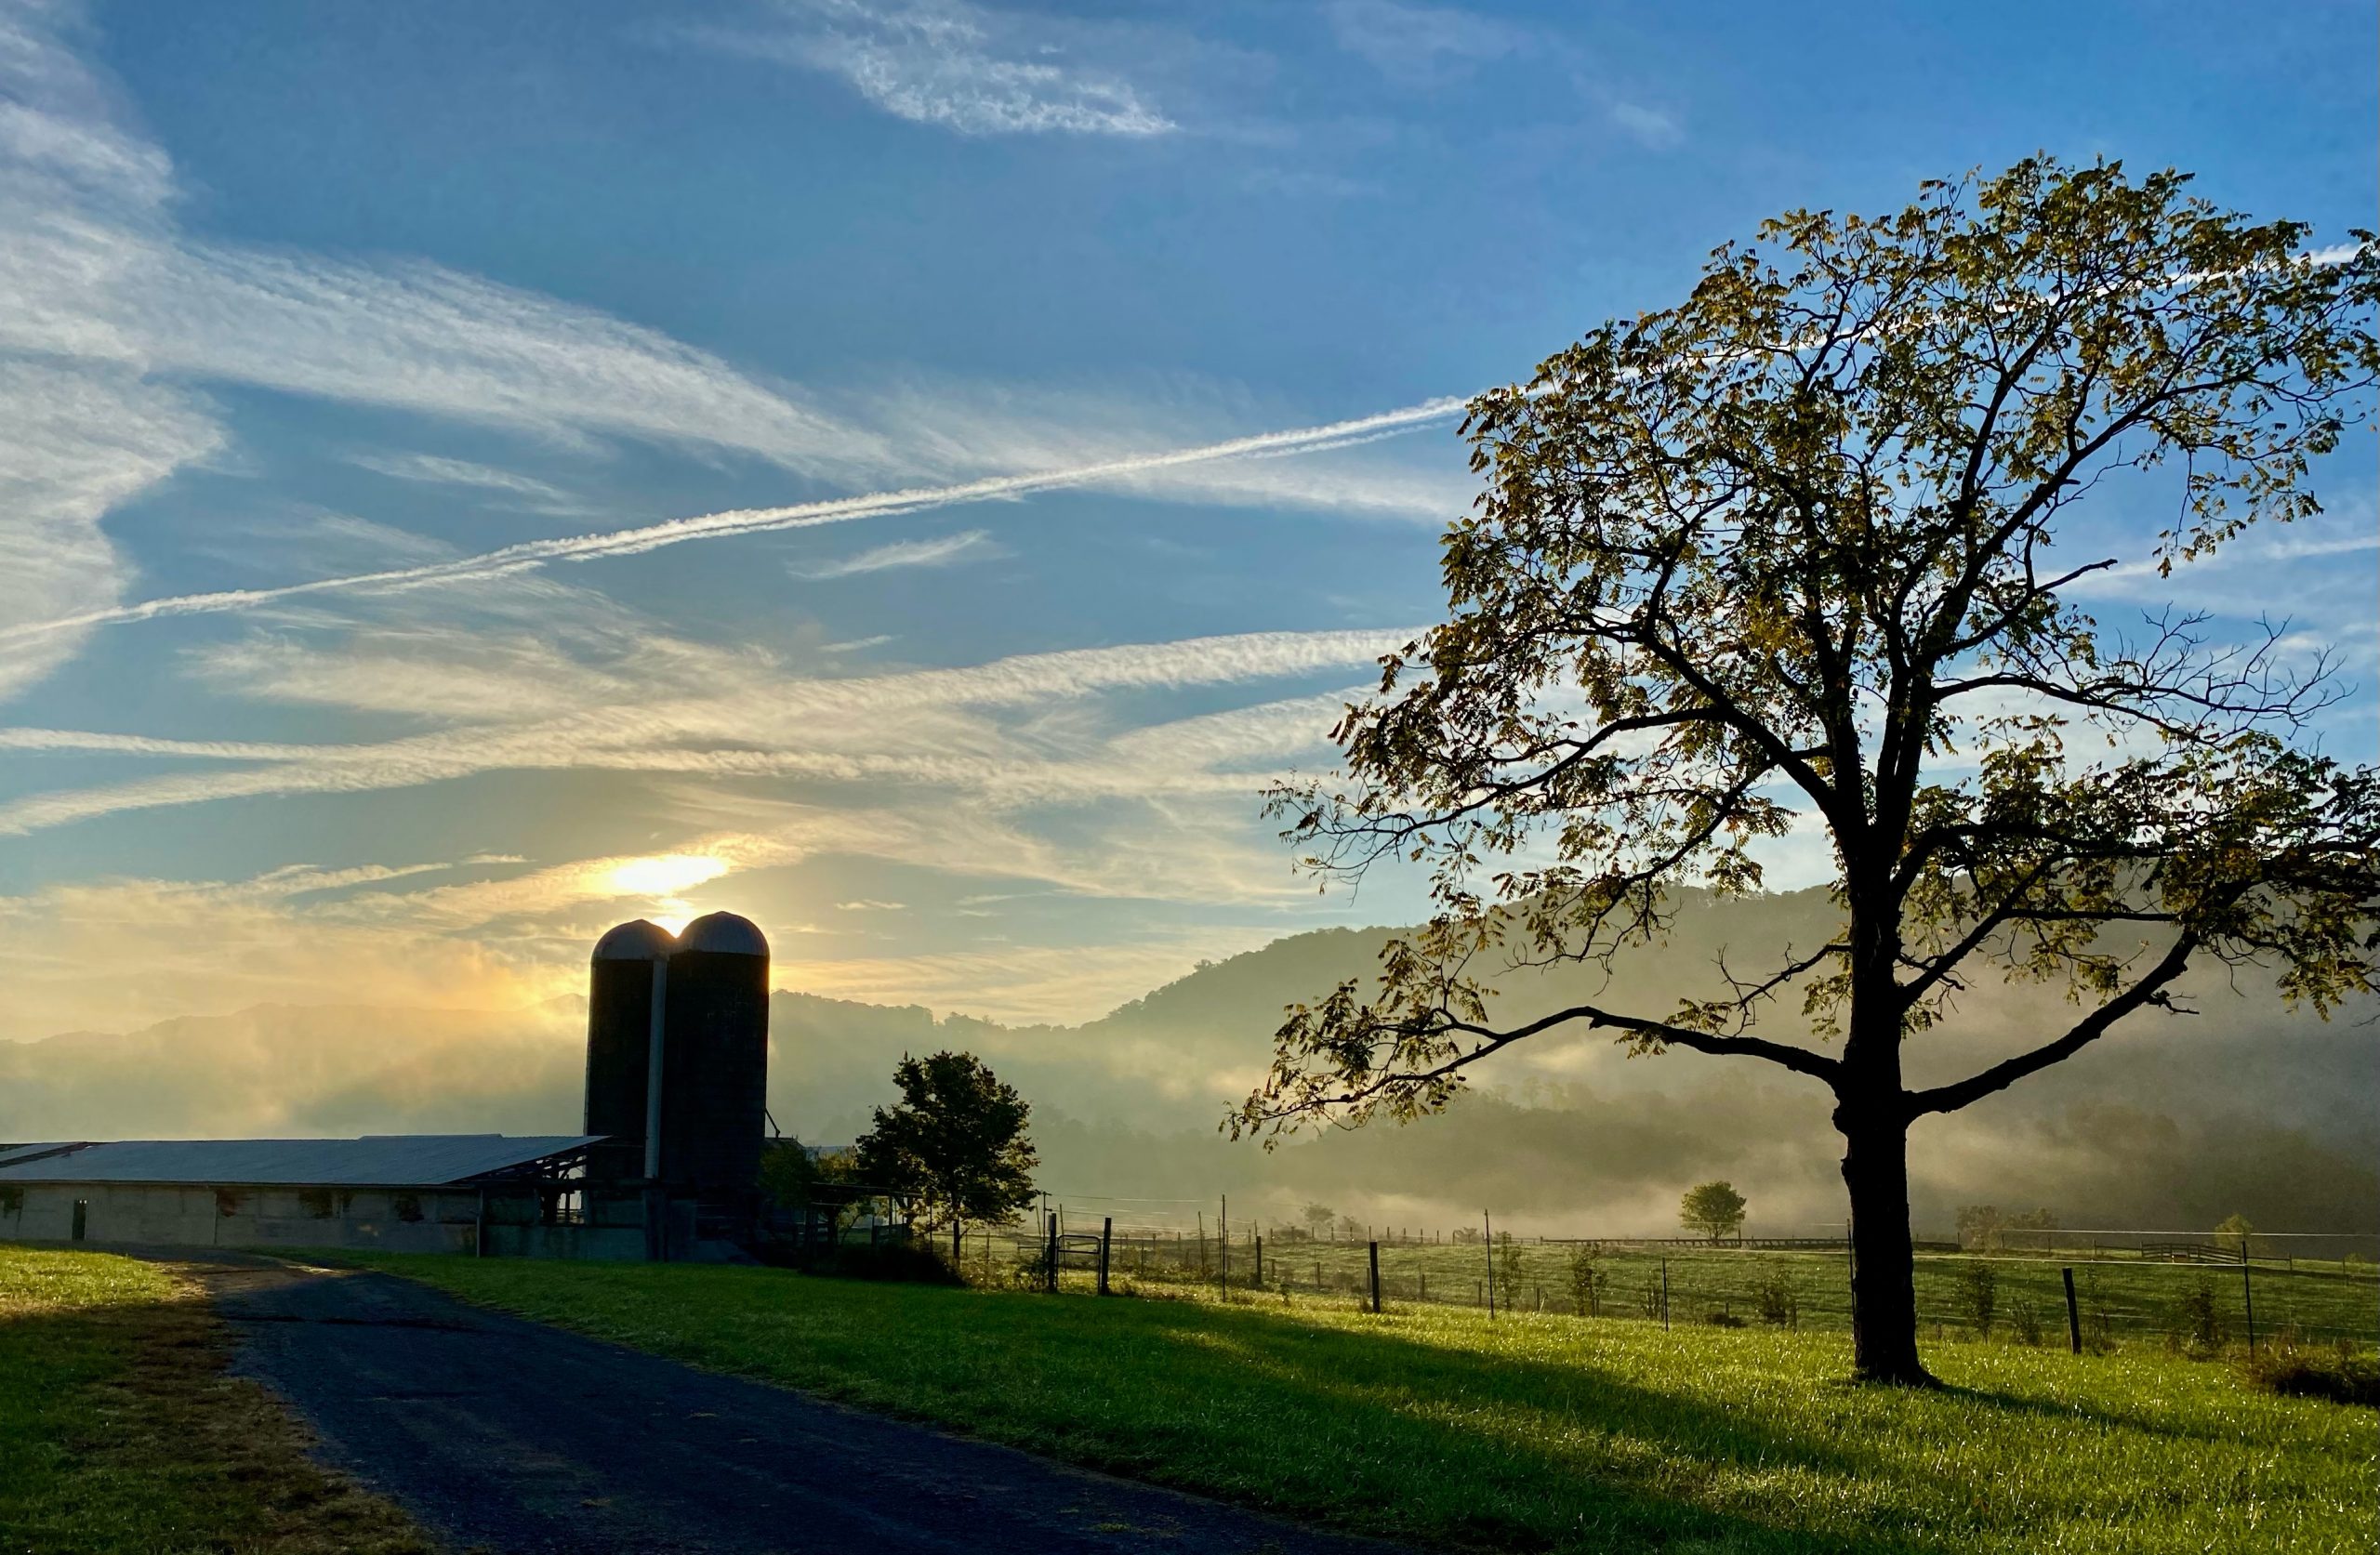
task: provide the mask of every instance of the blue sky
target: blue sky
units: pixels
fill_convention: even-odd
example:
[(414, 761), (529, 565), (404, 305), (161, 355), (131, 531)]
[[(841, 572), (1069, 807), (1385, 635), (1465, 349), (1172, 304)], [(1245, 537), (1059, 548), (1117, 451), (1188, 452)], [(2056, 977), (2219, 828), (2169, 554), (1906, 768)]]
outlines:
[[(1784, 208), (1896, 209), (1924, 179), (2048, 151), (2191, 168), (2218, 202), (2316, 223), (2320, 242), (2373, 222), (2375, 24), (2368, 5), (2163, 6), (1724, 7), (1334, 4), (978, 6), (958, 0), (789, 0), (709, 7), (0, 7), (0, 627), (86, 620), (0, 640), (0, 967), (19, 994), (0, 1037), (133, 1022), (268, 1000), (519, 1001), (571, 987), (589, 936), (620, 917), (736, 906), (771, 929), (783, 986), (1017, 1018), (1080, 1019), (1214, 956), (1315, 924), (1398, 918), (1410, 896), (1321, 897), (1294, 876), (1252, 797), (1270, 773), (1328, 762), (1321, 736), (1375, 654), (1436, 613), (1435, 533), (1472, 490), (1443, 400), (1515, 377), (1602, 318), (1673, 301), (1710, 248)], [(2329, 516), (2154, 589), (2109, 583), (2110, 610), (2175, 598), (2235, 623), (2278, 607), (2365, 684), (2324, 733), (2343, 756), (2373, 754), (2374, 497), (2368, 442), (2320, 472)], [(668, 546), (576, 538), (761, 508)], [(973, 499), (876, 501), (794, 524), (802, 505), (990, 481)], [(409, 586), (275, 593), (305, 582), (390, 572)], [(1270, 435), (1273, 444), (1157, 468), (1138, 460)], [(547, 541), (509, 571), (456, 562)], [(2116, 507), (2104, 521), (2120, 538), (2154, 514)]]

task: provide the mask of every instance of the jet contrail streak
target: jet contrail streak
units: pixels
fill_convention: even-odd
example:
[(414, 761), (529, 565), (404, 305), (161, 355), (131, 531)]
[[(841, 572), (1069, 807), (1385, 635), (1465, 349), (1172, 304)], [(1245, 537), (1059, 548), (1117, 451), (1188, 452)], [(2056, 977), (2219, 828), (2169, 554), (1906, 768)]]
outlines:
[(1461, 398), (1443, 398), (1330, 425), (1259, 434), (1209, 444), (1051, 470), (837, 498), (783, 507), (728, 510), (605, 533), (525, 542), (451, 560), (267, 587), (171, 596), (0, 628), (0, 641), (158, 617), (236, 611), (305, 595), (358, 590), (394, 590), (496, 576), (556, 561), (628, 555), (701, 539), (819, 525), (1012, 496), (1238, 457), (1316, 452), (1412, 429), (1459, 414), (1467, 402)]

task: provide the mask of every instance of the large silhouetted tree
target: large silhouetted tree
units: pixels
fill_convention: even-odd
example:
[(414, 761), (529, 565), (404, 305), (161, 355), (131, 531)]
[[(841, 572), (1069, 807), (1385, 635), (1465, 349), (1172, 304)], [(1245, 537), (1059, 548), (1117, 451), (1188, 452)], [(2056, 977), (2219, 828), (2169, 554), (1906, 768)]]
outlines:
[(957, 1228), (965, 1221), (1006, 1222), (1035, 1199), (1032, 1173), (1038, 1161), (1026, 1128), (1030, 1108), (1018, 1092), (971, 1053), (944, 1051), (920, 1059), (905, 1056), (893, 1074), (902, 1098), (896, 1106), (874, 1110), (872, 1127), (855, 1145), (855, 1172), (862, 1179), (891, 1192), (921, 1224)]
[[(1906, 1144), (1915, 1119), (1961, 1108), (2079, 1052), (2135, 1012), (2177, 1009), (2175, 982), (2195, 959), (2268, 968), (2284, 995), (2319, 1011), (2373, 982), (2380, 776), (2306, 749), (2307, 718), (2340, 693), (2329, 664), (2267, 626), (2243, 636), (2172, 609), (2122, 630), (2078, 609), (2076, 586), (2124, 559), (2052, 553), (2080, 507), (2109, 501), (2118, 477), (2164, 466), (2174, 517), (2129, 562), (2153, 576), (2213, 551), (2249, 526), (2314, 514), (2308, 463), (2370, 414), (2380, 246), (2360, 231), (2351, 248), (2308, 257), (2301, 223), (2255, 224), (2188, 195), (2185, 177), (2030, 160), (1990, 179), (1928, 184), (1910, 209), (1877, 220), (1797, 211), (1716, 252), (1684, 304), (1602, 327), (1542, 364), (1532, 383), (1478, 396), (1464, 425), (1486, 492), (1444, 541), (1450, 619), (1384, 662), (1380, 691), (1337, 727), (1350, 778), (1276, 790), (1310, 867), (1349, 876), (1390, 857), (1426, 863), (1436, 893), (1433, 921), (1387, 946), (1376, 987), (1352, 982), (1285, 1019), (1269, 1076), (1231, 1120), (1235, 1133), (1437, 1110), (1485, 1056), (1546, 1031), (1602, 1027), (1631, 1047), (1761, 1058), (1831, 1087), (1854, 1221), (1856, 1368), (1864, 1378), (1919, 1383)], [(1625, 1009), (1584, 1002), (1520, 1024), (1490, 1020), (1483, 978), (1501, 964), (1600, 963), (1664, 936), (1682, 886), (1757, 890), (1756, 847), (1799, 817), (1825, 829), (1840, 932), (1756, 966), (1722, 965), (1717, 995)], [(1902, 1048), (1948, 1016), (1962, 987), (2005, 978), (2048, 982), (2074, 996), (2075, 1016), (2034, 1047), (1950, 1084), (1911, 1089)]]

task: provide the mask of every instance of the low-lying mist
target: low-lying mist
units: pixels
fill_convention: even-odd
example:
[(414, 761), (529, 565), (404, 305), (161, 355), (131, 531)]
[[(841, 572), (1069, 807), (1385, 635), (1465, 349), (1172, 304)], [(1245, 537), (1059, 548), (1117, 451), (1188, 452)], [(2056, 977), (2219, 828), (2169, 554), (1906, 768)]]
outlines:
[[(947, 1047), (973, 1049), (1034, 1101), (1045, 1184), (1056, 1194), (1116, 1201), (1118, 1217), (1156, 1219), (1229, 1193), (1241, 1216), (1286, 1217), (1314, 1200), (1369, 1224), (1439, 1228), (1473, 1223), (1483, 1207), (1526, 1232), (1646, 1233), (1673, 1231), (1678, 1195), (1694, 1182), (1725, 1177), (1748, 1196), (1754, 1232), (1811, 1235), (1841, 1223), (1844, 1208), (1828, 1097), (1818, 1084), (1755, 1062), (1680, 1052), (1632, 1060), (1605, 1039), (1550, 1034), (1482, 1066), (1478, 1086), (1437, 1118), (1288, 1139), (1272, 1151), (1221, 1136), (1216, 1124), (1262, 1073), (1281, 1006), (1370, 971), (1384, 929), (1301, 935), (1195, 972), (1098, 1021), (1076, 1027), (1017, 1027), (781, 991), (774, 1002), (770, 1109), (783, 1129), (813, 1142), (845, 1142), (864, 1129), (900, 1055)], [(2068, 1227), (2198, 1229), (2240, 1211), (2268, 1232), (2380, 1229), (2379, 1130), (2369, 1085), (2380, 1042), (2370, 1000), (2324, 1021), (2213, 972), (2195, 981), (2192, 1017), (2146, 1012), (2081, 1056), (1956, 1115), (1923, 1121), (1912, 1135), (1913, 1212), (1921, 1231), (1946, 1232), (1957, 1204), (2051, 1208)], [(0, 1048), (0, 1140), (576, 1130), (583, 1077), (583, 1006), (564, 999), (524, 1013), (274, 1005), (112, 1034), (80, 1033)], [(1818, 892), (1689, 907), (1669, 946), (1633, 957), (1608, 978), (1578, 970), (1506, 981), (1498, 1017), (1516, 1019), (1576, 997), (1658, 1011), (1704, 982), (1718, 947), (1814, 942), (1830, 928)], [(2019, 986), (1971, 994), (1945, 1028), (1911, 1042), (1911, 1083), (1945, 1079), (2054, 1034), (2074, 1015), (2056, 990)]]

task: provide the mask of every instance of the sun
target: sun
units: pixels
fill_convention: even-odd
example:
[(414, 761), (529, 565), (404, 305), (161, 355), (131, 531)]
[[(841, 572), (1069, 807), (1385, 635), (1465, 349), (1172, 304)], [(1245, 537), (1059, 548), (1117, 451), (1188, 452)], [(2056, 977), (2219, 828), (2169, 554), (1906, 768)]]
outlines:
[(624, 860), (611, 866), (604, 877), (606, 884), (620, 895), (666, 898), (724, 875), (730, 867), (723, 860), (698, 854), (672, 854)]

